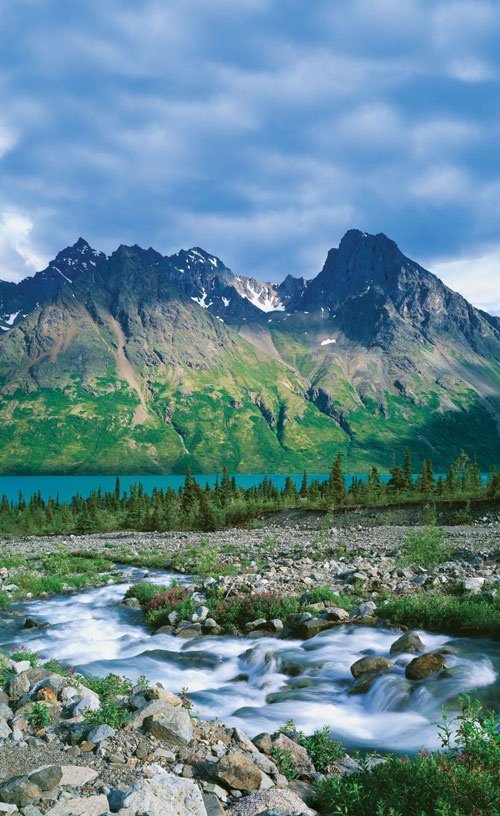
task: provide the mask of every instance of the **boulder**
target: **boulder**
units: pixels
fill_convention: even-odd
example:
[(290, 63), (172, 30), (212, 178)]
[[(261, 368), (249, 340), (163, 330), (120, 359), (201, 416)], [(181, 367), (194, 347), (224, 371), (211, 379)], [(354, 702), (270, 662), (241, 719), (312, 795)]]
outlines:
[(372, 617), (378, 606), (372, 601), (367, 601), (359, 604), (352, 612), (352, 617)]
[(463, 588), (465, 592), (474, 593), (480, 592), (484, 585), (485, 580), (484, 577), (471, 577), (466, 578), (463, 582)]
[(144, 720), (144, 727), (146, 731), (170, 747), (183, 747), (189, 745), (193, 739), (193, 728), (191, 719), (186, 709), (179, 707), (172, 706), (168, 703), (164, 703), (164, 710), (162, 716), (158, 718), (153, 717), (149, 717)]
[(443, 669), (445, 665), (445, 655), (440, 652), (432, 652), (423, 655), (412, 660), (408, 664), (405, 669), (405, 675), (407, 679), (418, 681), (426, 678), (432, 674)]
[(272, 737), (272, 748), (285, 752), (289, 752), (294, 766), (299, 777), (306, 778), (313, 778), (316, 773), (314, 766), (308, 755), (306, 749), (286, 735), (287, 734), (279, 733)]
[(223, 784), (230, 789), (234, 789), (244, 791), (252, 791), (259, 790), (262, 782), (262, 773), (257, 766), (249, 756), (241, 751), (237, 750), (230, 750), (217, 764), (214, 771), (215, 777)]
[(61, 782), (63, 773), (60, 765), (49, 765), (33, 772), (29, 776), (29, 781), (35, 784), (43, 791), (49, 791), (58, 786)]
[(347, 694), (352, 695), (367, 693), (375, 681), (385, 673), (385, 671), (376, 671), (360, 675), (355, 678), (347, 690)]
[(25, 807), (40, 798), (41, 790), (39, 786), (32, 782), (25, 776), (16, 776), (9, 779), (0, 785), (0, 801), (9, 804), (15, 805), (19, 808)]
[(120, 816), (134, 816), (145, 813), (149, 816), (208, 816), (201, 792), (195, 783), (187, 779), (180, 778), (163, 770), (160, 766), (152, 766), (153, 772), (151, 778), (142, 778), (136, 781), (126, 794), (123, 800), (123, 805), (119, 812)]
[(10, 736), (11, 732), (11, 728), (9, 726), (7, 722), (4, 718), (0, 718), (0, 740), (4, 740), (6, 739)]
[(7, 686), (9, 697), (13, 699), (19, 699), (23, 695), (30, 691), (30, 684), (26, 673), (13, 675), (9, 680)]
[(314, 636), (325, 629), (327, 629), (329, 625), (327, 620), (320, 618), (311, 618), (298, 625), (294, 630), (297, 635), (306, 639), (310, 638)]
[(81, 787), (87, 785), (96, 779), (98, 775), (97, 771), (85, 766), (69, 765), (61, 765), (62, 773), (62, 777), (60, 782), (60, 786)]
[(355, 678), (368, 673), (386, 671), (392, 667), (393, 663), (387, 658), (381, 656), (372, 655), (361, 658), (351, 665), (350, 670), (352, 674)]
[(147, 701), (158, 700), (169, 703), (174, 706), (179, 706), (182, 704), (182, 700), (178, 696), (158, 685), (155, 685), (148, 688), (145, 693), (145, 697)]
[(245, 631), (250, 632), (256, 630), (265, 628), (267, 623), (266, 618), (259, 618), (245, 624)]
[(315, 812), (306, 806), (303, 800), (295, 793), (288, 789), (280, 789), (274, 788), (268, 790), (255, 793), (249, 795), (236, 802), (229, 811), (230, 816), (257, 816), (267, 811), (271, 811), (288, 816), (315, 816)]
[(159, 699), (154, 699), (147, 702), (133, 713), (128, 722), (126, 728), (130, 730), (141, 728), (145, 720), (150, 718), (159, 719), (165, 715), (168, 716), (171, 708), (178, 707), (165, 700)]
[(390, 647), (390, 655), (396, 655), (406, 653), (411, 653), (416, 654), (424, 650), (424, 644), (416, 632), (406, 632), (398, 638)]

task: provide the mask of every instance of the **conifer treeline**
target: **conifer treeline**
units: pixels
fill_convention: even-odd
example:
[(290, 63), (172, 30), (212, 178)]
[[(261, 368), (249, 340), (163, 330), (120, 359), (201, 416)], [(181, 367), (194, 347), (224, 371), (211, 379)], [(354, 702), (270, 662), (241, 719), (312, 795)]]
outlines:
[(487, 484), (483, 484), (477, 458), (471, 459), (463, 452), (451, 466), (446, 476), (434, 477), (432, 462), (426, 459), (422, 464), (420, 474), (415, 478), (410, 453), (407, 448), (403, 465), (394, 465), (388, 478), (383, 478), (375, 466), (365, 477), (354, 477), (347, 487), (341, 455), (336, 458), (328, 478), (324, 481), (312, 480), (304, 473), (299, 490), (289, 475), (282, 490), (278, 489), (268, 477), (259, 484), (249, 488), (240, 487), (225, 468), (213, 487), (200, 485), (193, 477), (188, 466), (184, 484), (177, 490), (171, 487), (164, 489), (155, 488), (149, 495), (140, 483), (131, 486), (129, 492), (122, 492), (118, 478), (113, 492), (93, 491), (87, 499), (77, 494), (68, 502), (61, 502), (58, 498), (45, 500), (38, 491), (27, 502), (21, 494), (15, 502), (3, 496), (0, 502), (0, 534), (7, 535), (89, 533), (124, 529), (151, 531), (200, 529), (211, 530), (243, 523), (265, 510), (301, 507), (308, 509), (330, 509), (346, 507), (381, 506), (395, 503), (500, 497), (500, 475), (494, 469), (490, 472)]

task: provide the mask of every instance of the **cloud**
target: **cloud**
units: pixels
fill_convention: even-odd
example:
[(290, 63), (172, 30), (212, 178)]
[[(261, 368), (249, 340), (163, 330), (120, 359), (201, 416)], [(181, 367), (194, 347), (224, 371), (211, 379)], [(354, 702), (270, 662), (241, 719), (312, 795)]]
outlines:
[(46, 264), (46, 259), (34, 247), (31, 240), (31, 235), (33, 228), (33, 222), (24, 214), (12, 211), (4, 211), (0, 216), (0, 278), (7, 280), (18, 280), (43, 268)]
[(69, 3), (61, 16), (59, 0), (3, 0), (0, 11), (0, 165), (3, 212), (15, 214), (14, 221), (1, 226), (0, 276), (22, 277), (82, 234), (98, 248), (109, 252), (120, 242), (154, 245), (161, 251), (174, 251), (182, 245), (204, 244), (239, 272), (279, 279), (286, 272), (310, 275), (317, 273), (327, 252), (350, 226), (389, 234), (415, 258), (459, 258), (466, 235), (470, 247), (494, 245), (498, 231), (498, 119), (494, 102), (500, 89), (498, 41), (500, 5), (484, 0), (343, 0), (305, 4), (297, 0), (212, 0), (157, 0)]
[(499, 286), (500, 274), (500, 244), (479, 250), (474, 253), (457, 258), (428, 261), (428, 267), (451, 288), (459, 292), (474, 305), (492, 314), (500, 314), (500, 290)]

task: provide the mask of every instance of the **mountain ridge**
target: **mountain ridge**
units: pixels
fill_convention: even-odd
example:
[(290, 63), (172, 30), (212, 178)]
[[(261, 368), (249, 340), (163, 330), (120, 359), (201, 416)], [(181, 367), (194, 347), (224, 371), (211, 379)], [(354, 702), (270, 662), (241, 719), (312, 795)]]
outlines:
[[(236, 471), (326, 469), (339, 449), (352, 468), (373, 464), (388, 468), (394, 454), (408, 444), (418, 456), (431, 455), (438, 465), (445, 466), (450, 448), (478, 446), (487, 465), (499, 460), (500, 320), (474, 307), (401, 251), (388, 236), (349, 230), (313, 280), (288, 276), (278, 285), (236, 275), (218, 258), (197, 246), (165, 257), (151, 248), (122, 245), (108, 257), (92, 249), (83, 238), (62, 252), (22, 290), (0, 286), (0, 385), (3, 398), (0, 410), (0, 470), (29, 468), (42, 472), (115, 472), (177, 472), (189, 464), (202, 472), (227, 466)], [(45, 446), (35, 455), (29, 448), (30, 431), (44, 443), (50, 433), (63, 434), (59, 445)], [(73, 429), (73, 437), (65, 439), (66, 429)]]

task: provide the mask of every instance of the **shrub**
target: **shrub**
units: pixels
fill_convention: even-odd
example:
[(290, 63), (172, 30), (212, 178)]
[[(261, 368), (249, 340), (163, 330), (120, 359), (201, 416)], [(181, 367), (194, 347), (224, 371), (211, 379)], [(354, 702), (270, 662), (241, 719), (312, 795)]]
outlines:
[(430, 569), (437, 565), (450, 559), (453, 553), (453, 547), (446, 542), (444, 533), (442, 529), (434, 527), (427, 527), (420, 530), (410, 530), (405, 532), (403, 544), (401, 548), (401, 557), (402, 563), (407, 565), (414, 564)]
[(298, 741), (306, 750), (317, 771), (321, 773), (328, 773), (332, 765), (342, 757), (345, 756), (345, 751), (342, 745), (338, 741), (331, 739), (331, 729), (328, 725), (320, 729), (316, 730), (312, 735), (307, 736), (299, 732)]
[(494, 716), (484, 715), (479, 705), (464, 700), (458, 722), (457, 735), (458, 747), (450, 748), (451, 730), (447, 722), (441, 727), (443, 751), (433, 754), (423, 751), (414, 759), (390, 757), (368, 770), (367, 763), (357, 772), (349, 776), (326, 778), (316, 784), (316, 805), (323, 813), (356, 816), (465, 816), (492, 816), (500, 811), (500, 790), (497, 781), (500, 758), (500, 743)]
[(486, 634), (497, 638), (500, 634), (500, 597), (493, 600), (480, 596), (469, 597), (452, 595), (419, 593), (419, 594), (387, 602), (379, 610), (382, 616), (394, 622), (413, 628), (417, 627), (430, 630), (448, 632), (452, 634)]
[(131, 715), (130, 711), (115, 701), (109, 701), (101, 706), (100, 710), (94, 711), (87, 708), (84, 713), (84, 720), (87, 725), (94, 727), (102, 724), (106, 724), (113, 728), (118, 729), (123, 728), (127, 723)]
[(353, 601), (345, 596), (341, 596), (337, 594), (330, 588), (326, 586), (319, 586), (307, 591), (307, 599), (305, 603), (307, 605), (323, 602), (331, 606), (338, 606), (346, 608), (348, 612), (353, 605)]
[(26, 718), (31, 727), (35, 729), (40, 729), (49, 725), (51, 719), (49, 711), (46, 705), (40, 702), (34, 702), (31, 706), (30, 710), (26, 713)]
[(180, 620), (188, 618), (194, 612), (198, 605), (192, 598), (190, 592), (183, 586), (174, 587), (155, 595), (146, 603), (144, 608), (146, 621), (149, 625), (157, 627), (167, 622), (168, 616), (171, 612), (176, 612)]
[(281, 774), (285, 776), (288, 781), (294, 780), (298, 774), (294, 764), (292, 754), (290, 750), (284, 750), (274, 746), (271, 751), (271, 756)]
[(116, 697), (128, 695), (132, 690), (132, 683), (129, 678), (109, 673), (106, 677), (99, 677), (92, 675), (86, 675), (83, 679), (84, 685), (98, 695), (102, 705), (107, 703), (116, 701)]
[(216, 604), (213, 610), (213, 614), (219, 624), (229, 629), (243, 629), (246, 623), (259, 618), (269, 620), (277, 618), (285, 619), (291, 614), (300, 610), (300, 602), (298, 597), (281, 595), (278, 593), (268, 592), (257, 595), (247, 595), (241, 594), (234, 599)]
[(130, 587), (125, 594), (125, 598), (135, 598), (140, 601), (141, 606), (145, 606), (155, 595), (159, 595), (166, 590), (163, 585), (158, 585), (151, 583), (139, 583)]
[(29, 651), (26, 647), (22, 646), (18, 649), (13, 648), (9, 655), (10, 659), (17, 662), (28, 661), (31, 667), (34, 668), (39, 665), (39, 655), (35, 652)]

